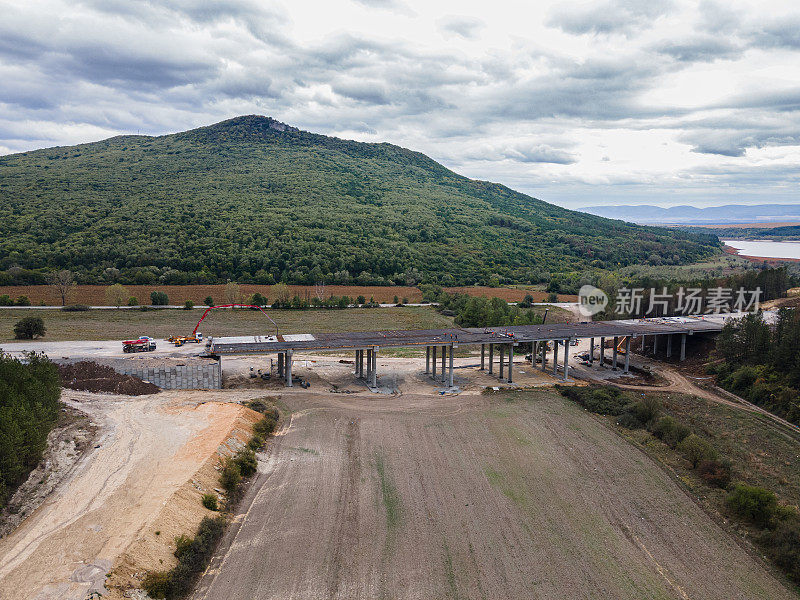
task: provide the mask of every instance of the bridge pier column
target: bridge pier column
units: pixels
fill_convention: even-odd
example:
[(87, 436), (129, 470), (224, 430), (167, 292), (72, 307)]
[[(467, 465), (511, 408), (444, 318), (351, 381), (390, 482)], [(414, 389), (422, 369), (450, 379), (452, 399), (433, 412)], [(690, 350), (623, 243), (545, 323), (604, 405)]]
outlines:
[(618, 362), (618, 338), (616, 335), (613, 339), (612, 362), (612, 370), (616, 371), (618, 368), (617, 364)]
[(594, 347), (595, 345), (594, 341), (594, 337), (590, 338), (589, 360), (589, 365), (592, 366), (594, 361)]
[(292, 357), (293, 351), (290, 349), (285, 352), (285, 362), (286, 384), (287, 387), (293, 387), (292, 378)]
[(600, 362), (600, 366), (603, 367), (605, 366), (605, 338), (601, 336), (600, 341), (600, 351), (599, 355)]
[(377, 387), (377, 356), (378, 348), (377, 346), (372, 349), (372, 363), (371, 376), (370, 383), (373, 388)]
[(658, 344), (659, 336), (654, 334), (653, 339), (654, 337), (653, 346), (653, 356), (657, 355), (658, 348)]
[(546, 370), (546, 356), (547, 346), (548, 340), (541, 341), (541, 369), (544, 373)]
[(278, 353), (277, 362), (277, 375), (280, 379), (284, 377), (284, 353)]
[(424, 373), (427, 374), (431, 373), (430, 372), (430, 366), (431, 350), (430, 346), (426, 346), (426, 364)]
[(441, 379), (443, 386), (446, 382), (446, 366), (447, 350), (447, 346), (442, 345), (441, 349), (442, 353), (441, 360)]
[(672, 334), (667, 334), (667, 338), (666, 355), (667, 358), (670, 358), (672, 354)]
[(685, 333), (681, 334), (681, 344), (680, 357), (680, 361), (684, 361), (686, 357), (686, 347), (687, 335), (688, 334)]
[(514, 343), (508, 345), (508, 376), (507, 381), (509, 384), (513, 383), (513, 369), (514, 347)]
[(493, 374), (494, 360), (494, 344), (490, 342), (489, 347), (489, 365), (488, 372), (490, 375)]
[(625, 352), (624, 371), (625, 375), (629, 373), (630, 359), (630, 354), (631, 336), (627, 336), (625, 344)]
[(558, 352), (559, 340), (553, 340), (553, 346), (554, 344), (553, 353), (553, 375), (557, 377), (558, 357)]
[(481, 365), (480, 370), (485, 370), (485, 344), (481, 344)]
[(448, 383), (448, 388), (452, 388), (454, 385), (454, 370), (453, 345), (451, 344), (449, 348), (449, 371), (448, 380), (447, 385)]
[(569, 352), (571, 339), (565, 339), (564, 342), (564, 357), (563, 378), (564, 383), (568, 380), (569, 364)]
[(498, 344), (499, 364), (499, 378), (501, 381), (504, 377), (504, 353), (505, 347), (504, 349), (505, 344)]
[(644, 353), (645, 349), (645, 342), (646, 336), (644, 335), (642, 335), (641, 344), (641, 352)]
[(431, 374), (434, 381), (436, 380), (437, 357), (437, 346), (432, 346), (432, 367)]

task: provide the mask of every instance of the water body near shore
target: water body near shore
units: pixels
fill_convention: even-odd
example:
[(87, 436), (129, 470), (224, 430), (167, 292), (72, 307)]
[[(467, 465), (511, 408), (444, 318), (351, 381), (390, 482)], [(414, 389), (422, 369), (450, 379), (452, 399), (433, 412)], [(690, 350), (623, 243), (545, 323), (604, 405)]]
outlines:
[(722, 240), (724, 244), (736, 249), (739, 255), (753, 257), (788, 259), (800, 260), (800, 241), (780, 241), (758, 240)]

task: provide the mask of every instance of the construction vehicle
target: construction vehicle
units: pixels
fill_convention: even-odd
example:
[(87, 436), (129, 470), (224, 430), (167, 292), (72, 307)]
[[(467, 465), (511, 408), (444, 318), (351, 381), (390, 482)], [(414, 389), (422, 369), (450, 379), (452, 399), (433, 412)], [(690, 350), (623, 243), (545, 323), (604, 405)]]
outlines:
[(126, 353), (147, 352), (156, 351), (156, 341), (147, 336), (141, 336), (135, 340), (127, 340), (122, 342), (123, 352)]
[(201, 343), (203, 340), (203, 334), (197, 331), (201, 323), (212, 309), (221, 308), (229, 308), (233, 307), (250, 308), (260, 310), (270, 321), (275, 327), (275, 334), (277, 337), (278, 331), (278, 326), (260, 306), (240, 304), (229, 304), (227, 305), (220, 305), (208, 307), (200, 318), (191, 334), (187, 336), (168, 336), (167, 341), (174, 344), (176, 347), (180, 347), (187, 343)]
[(176, 347), (180, 347), (187, 343), (200, 343), (203, 341), (203, 337), (202, 333), (198, 332), (197, 333), (193, 332), (190, 336), (171, 336), (167, 338), (167, 341), (174, 344)]

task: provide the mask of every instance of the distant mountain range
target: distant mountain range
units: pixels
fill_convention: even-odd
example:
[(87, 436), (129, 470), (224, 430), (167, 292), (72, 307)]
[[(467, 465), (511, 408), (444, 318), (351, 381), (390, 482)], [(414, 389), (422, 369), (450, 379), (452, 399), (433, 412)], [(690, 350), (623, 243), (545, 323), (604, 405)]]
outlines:
[(627, 205), (591, 206), (580, 209), (581, 211), (608, 218), (619, 219), (629, 222), (643, 224), (712, 224), (800, 221), (800, 205), (772, 204), (760, 205), (729, 205), (701, 208), (684, 205), (666, 208), (650, 205)]

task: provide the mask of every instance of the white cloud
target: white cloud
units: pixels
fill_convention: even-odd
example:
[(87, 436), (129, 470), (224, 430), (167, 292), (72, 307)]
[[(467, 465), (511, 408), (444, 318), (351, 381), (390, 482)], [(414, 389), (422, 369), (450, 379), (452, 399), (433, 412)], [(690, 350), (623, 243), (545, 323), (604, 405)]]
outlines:
[(744, 201), (782, 201), (797, 182), (800, 163), (800, 50), (797, 33), (800, 10), (787, 0), (730, 5), (682, 0), (666, 3), (637, 0), (606, 0), (566, 4), (555, 0), (526, 5), (511, 1), (447, 0), (295, 0), (291, 2), (154, 0), (143, 4), (110, 0), (40, 0), (6, 0), (0, 30), (0, 154), (96, 140), (119, 133), (161, 134), (205, 125), (240, 114), (261, 113), (316, 132), (368, 141), (386, 141), (419, 150), (470, 177), (497, 181), (548, 200), (576, 207), (600, 202), (709, 203), (728, 194)]

